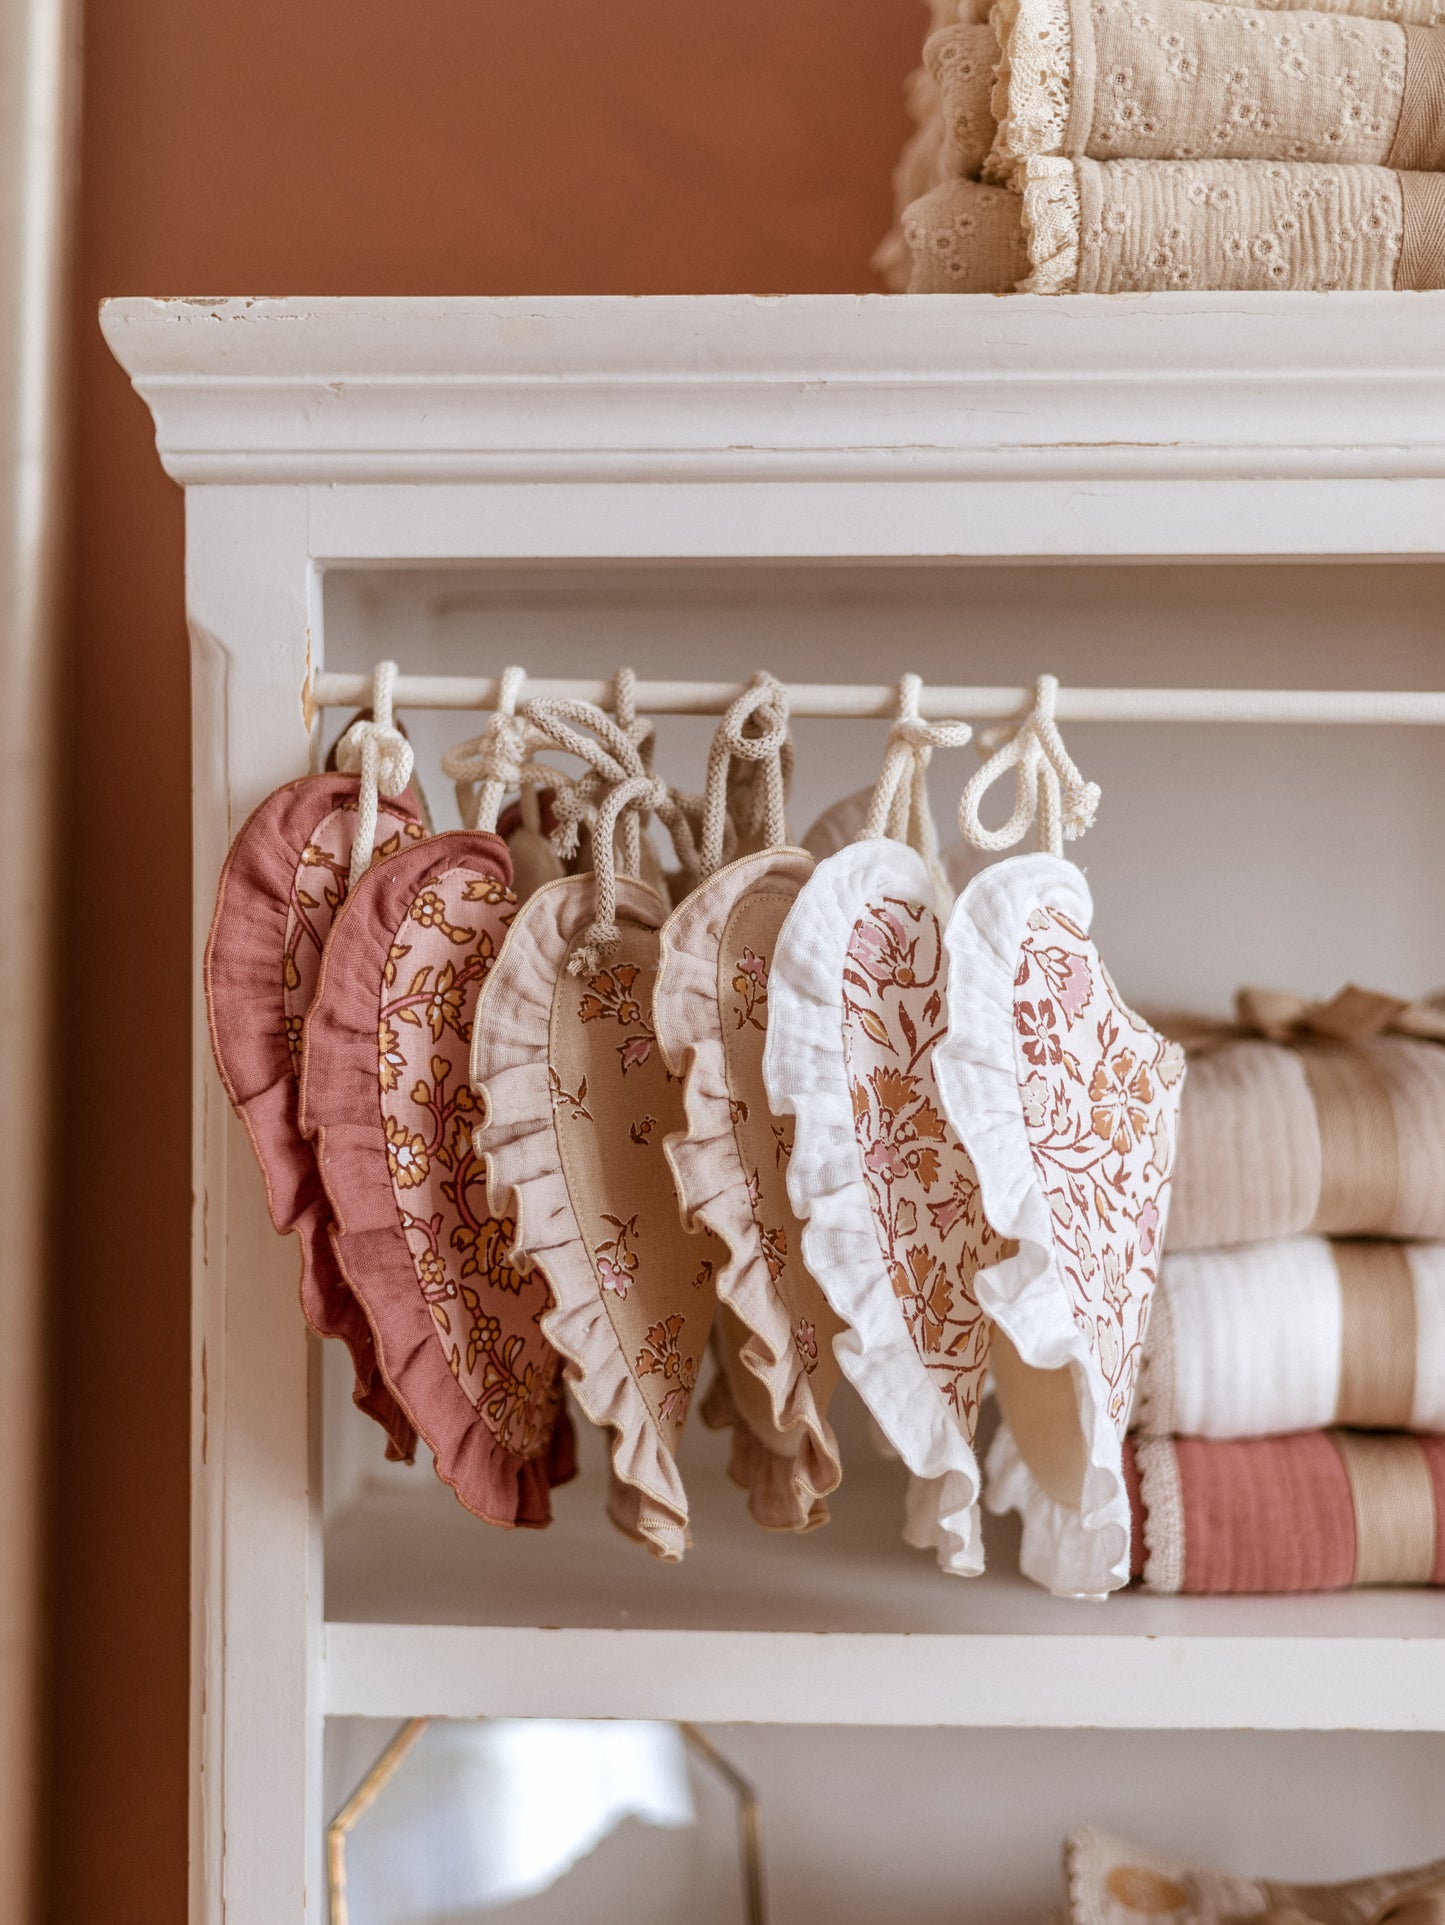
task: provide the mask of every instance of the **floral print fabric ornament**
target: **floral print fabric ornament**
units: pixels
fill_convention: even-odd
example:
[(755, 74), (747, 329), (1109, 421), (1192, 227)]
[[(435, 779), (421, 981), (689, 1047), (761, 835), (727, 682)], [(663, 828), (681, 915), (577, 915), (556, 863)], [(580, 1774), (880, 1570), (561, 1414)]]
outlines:
[(546, 1284), (510, 1262), (514, 1226), (487, 1206), (484, 1168), (472, 1142), (478, 1107), (468, 1079), (469, 1054), (479, 990), (496, 961), (515, 907), (506, 847), (492, 834), (453, 831), (377, 863), (358, 885), (328, 944), (305, 1039), (300, 1111), (333, 1206), (335, 1255), (375, 1334), (378, 1360), (388, 1383), (434, 1455), (436, 1470), (467, 1508), (491, 1524), (541, 1526), (550, 1520), (549, 1490), (574, 1474), (573, 1436), (563, 1402), (560, 1360), (538, 1328), (548, 1301)]
[(541, 1327), (565, 1360), (566, 1377), (589, 1420), (613, 1431), (609, 1515), (618, 1528), (666, 1560), (680, 1559), (688, 1542), (688, 1506), (676, 1454), (717, 1308), (714, 1279), (726, 1253), (712, 1237), (691, 1235), (681, 1222), (663, 1142), (685, 1128), (681, 1089), (657, 1046), (652, 1000), (666, 905), (654, 889), (610, 867), (616, 838), (622, 833), (629, 867), (637, 866), (637, 816), (644, 807), (663, 813), (676, 838), (688, 835), (681, 807), (643, 762), (639, 744), (648, 725), (632, 723), (619, 690), (619, 722), (584, 704), (528, 704), (527, 717), (553, 729), (558, 746), (585, 757), (610, 787), (595, 782), (589, 826), (599, 873), (550, 883), (519, 909), (484, 993), (473, 1040), (471, 1073), (486, 1114), (475, 1141), (486, 1160), (493, 1208), (513, 1219), (519, 1257), (547, 1280), (553, 1299)]
[[(683, 1083), (687, 1127), (665, 1143), (685, 1221), (711, 1230), (727, 1248), (715, 1280), (719, 1309), (714, 1341), (719, 1367), (702, 1408), (705, 1422), (733, 1431), (730, 1476), (748, 1494), (751, 1513), (765, 1527), (802, 1532), (828, 1521), (826, 1498), (842, 1478), (838, 1447), (826, 1414), (839, 1374), (832, 1340), (843, 1327), (803, 1262), (801, 1227), (787, 1199), (787, 1172), (793, 1149), (793, 1119), (771, 1113), (761, 1072), (768, 1020), (770, 963), (780, 929), (814, 866), (804, 851), (781, 846), (787, 711), (781, 686), (761, 674), (723, 719), (710, 763), (699, 888), (672, 913), (664, 929), (654, 1013), (660, 1046)], [(725, 772), (737, 759), (753, 763), (767, 792), (762, 833), (769, 846), (719, 868)]]
[[(278, 1231), (296, 1230), (302, 1247), (301, 1302), (312, 1329), (346, 1342), (355, 1370), (354, 1399), (387, 1433), (389, 1456), (411, 1461), (416, 1433), (378, 1370), (371, 1330), (336, 1261), (328, 1235), (332, 1217), (311, 1147), (298, 1128), (297, 1095), (302, 1033), (332, 925), (347, 896), (358, 817), (358, 782), (354, 775), (336, 773), (303, 777), (279, 789), (259, 805), (236, 836), (221, 875), (203, 966), (212, 1051), (227, 1095), (246, 1129), (262, 1171), (272, 1220)], [(377, 804), (374, 857), (381, 859), (417, 842), (424, 834), (410, 793)]]
[[(1014, 1251), (979, 1274), (975, 1288), (993, 1327), (993, 1373), (1004, 1420), (989, 1459), (990, 1509), (1016, 1509), (1023, 1517), (1022, 1569), (1036, 1581), (1061, 1594), (1100, 1595), (1129, 1583), (1131, 1527), (1122, 1453), (1167, 1219), (1185, 1055), (1122, 1002), (1089, 935), (1093, 905), (1083, 875), (1058, 853), (1063, 837), (1084, 832), (1098, 799), (1068, 758), (1051, 717), (1057, 684), (1044, 677), (1034, 712), (969, 783), (960, 809), (966, 832), (978, 847), (1009, 846), (1038, 817), (1049, 852), (1010, 858), (983, 871), (964, 891), (949, 922), (949, 1036), (938, 1052), (939, 1081), (948, 1115), (978, 1169), (988, 1219)], [(1004, 830), (982, 831), (977, 803), (990, 783), (1008, 768), (1015, 768), (1019, 803)]]
[(931, 748), (967, 741), (967, 725), (922, 723), (917, 678), (908, 676), (864, 839), (822, 861), (802, 890), (778, 940), (771, 973), (764, 1073), (773, 1109), (797, 1118), (788, 1190), (804, 1229), (803, 1256), (845, 1328), (835, 1343), (839, 1361), (890, 1444), (912, 1472), (904, 1537), (918, 1548), (934, 1548), (944, 1571), (974, 1575), (984, 1566), (978, 1515), (980, 1479), (973, 1445), (988, 1359), (988, 1332), (973, 1289), (976, 1271), (998, 1255), (999, 1244), (983, 1216), (975, 1170), (946, 1120), (934, 1075), (934, 1054), (945, 1033), (947, 965), (939, 909), (940, 876), (924, 780)]

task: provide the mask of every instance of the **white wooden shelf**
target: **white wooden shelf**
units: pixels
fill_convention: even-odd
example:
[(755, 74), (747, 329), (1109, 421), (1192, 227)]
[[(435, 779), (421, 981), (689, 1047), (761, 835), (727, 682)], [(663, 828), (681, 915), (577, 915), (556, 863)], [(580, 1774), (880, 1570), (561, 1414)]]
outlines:
[[(1082, 687), (1165, 689), (1149, 703), (1258, 713), (1288, 696), (1219, 692), (1218, 683), (1441, 691), (1434, 572), (1354, 570), (1335, 603), (1311, 568), (1445, 559), (1445, 294), (1020, 298), (116, 300), (101, 326), (154, 416), (160, 460), (186, 491), (188, 616), (193, 639), (196, 957), (234, 828), (263, 795), (308, 766), (317, 677), (398, 655), (406, 672), (486, 680), (504, 665), (497, 637), (548, 634), (526, 665), (567, 677), (609, 674), (625, 648), (643, 675), (730, 678), (745, 633), (792, 679), (877, 682), (914, 667), (936, 684), (1015, 683), (1059, 667)], [(829, 1532), (798, 1544), (761, 1537), (696, 1437), (697, 1546), (679, 1571), (654, 1568), (602, 1522), (597, 1473), (560, 1494), (555, 1533), (488, 1535), (420, 1470), (407, 1490), (386, 1476), (341, 1495), (322, 1425), (318, 1363), (296, 1307), (294, 1246), (271, 1233), (253, 1157), (214, 1075), (198, 1000), (194, 1095), (192, 1920), (207, 1925), (313, 1925), (322, 1912), (322, 1742), (327, 1715), (514, 1712), (847, 1724), (980, 1727), (1063, 1728), (1330, 1732), (1358, 1763), (1377, 1730), (1401, 1761), (1440, 1754), (1445, 1733), (1445, 1604), (1430, 1594), (1063, 1604), (1021, 1582), (999, 1529), (985, 1580), (951, 1583), (898, 1543), (895, 1472), (852, 1467)], [(1222, 971), (1249, 930), (1267, 927), (1289, 981), (1363, 952), (1417, 972), (1439, 952), (1436, 846), (1426, 808), (1442, 766), (1425, 730), (1388, 755), (1364, 737), (1333, 767), (1311, 730), (1279, 731), (1268, 801), (1241, 815), (1251, 752), (1188, 750), (1184, 731), (1117, 783), (1099, 899), (1123, 903), (1160, 848), (1211, 882), (1161, 898), (1160, 945), (1176, 926)], [(1144, 615), (1126, 563), (1289, 563), (1238, 571), (1227, 609), (1186, 610), (1154, 569)], [(1275, 831), (1281, 862), (1260, 901), (1231, 886), (1256, 835)], [(1371, 873), (1359, 936), (1326, 898), (1349, 865)], [(1380, 1801), (1351, 1808), (1361, 1848), (1404, 1852)], [(549, 625), (515, 588), (523, 576), (583, 598)], [(447, 580), (473, 612), (514, 585), (503, 616), (438, 614)], [(818, 753), (832, 778), (862, 737), (836, 733)], [(1302, 646), (1294, 583), (1308, 579), (1316, 621)], [(1351, 800), (1322, 850), (1320, 798)], [(1146, 1757), (1173, 1770), (1179, 1741), (1153, 1734)], [(779, 590), (806, 575), (831, 584), (816, 599)], [(999, 1810), (1028, 1805), (1019, 1765)], [(977, 589), (974, 631), (952, 624)], [(323, 1524), (322, 1457), (336, 1509)], [(1285, 603), (1295, 641), (1275, 647)]]

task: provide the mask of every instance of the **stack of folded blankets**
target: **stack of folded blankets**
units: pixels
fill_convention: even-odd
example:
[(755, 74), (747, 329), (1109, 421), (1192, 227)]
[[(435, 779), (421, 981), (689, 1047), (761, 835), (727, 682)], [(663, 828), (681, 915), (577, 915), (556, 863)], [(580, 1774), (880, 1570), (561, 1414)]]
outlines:
[(1126, 1460), (1135, 1506), (1134, 1573), (1155, 1591), (1198, 1593), (1316, 1591), (1368, 1584), (1445, 1584), (1445, 1231), (1445, 1007), (1414, 1005), (1352, 989), (1313, 1008), (1257, 993), (1241, 996), (1239, 1026), (1183, 1036), (1190, 1053), (1167, 1249), (1149, 1322)]
[(922, 292), (1102, 293), (1181, 290), (1421, 290), (1445, 284), (1445, 0), (1332, 0), (1310, 10), (1281, 8), (1273, 0), (976, 0), (930, 0), (935, 24), (909, 92), (916, 128), (894, 176), (898, 222), (874, 259), (891, 288)]

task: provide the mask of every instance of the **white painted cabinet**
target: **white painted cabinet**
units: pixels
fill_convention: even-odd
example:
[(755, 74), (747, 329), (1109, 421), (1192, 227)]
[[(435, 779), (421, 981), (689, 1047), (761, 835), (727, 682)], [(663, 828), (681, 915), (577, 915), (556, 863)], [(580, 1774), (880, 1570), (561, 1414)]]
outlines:
[[(408, 676), (489, 678), (511, 660), (542, 676), (652, 675), (727, 682), (764, 663), (788, 680), (1020, 686), (1049, 668), (1069, 687), (1434, 691), (1387, 725), (1238, 721), (1075, 722), (1070, 746), (1105, 792), (1099, 824), (1083, 848), (1114, 973), (1138, 999), (1219, 1007), (1244, 978), (1326, 993), (1347, 978), (1418, 992), (1445, 980), (1445, 891), (1440, 887), (1445, 699), (1445, 296), (1271, 295), (1094, 299), (794, 298), (111, 302), (105, 334), (156, 416), (161, 459), (187, 492), (188, 607), (194, 644), (197, 953), (229, 836), (261, 795), (298, 772), (338, 717), (316, 715), (317, 681), (395, 655)], [(1276, 1875), (1327, 1877), (1445, 1852), (1445, 1604), (1438, 1594), (1385, 1592), (1302, 1599), (1052, 1601), (1017, 1578), (1009, 1527), (992, 1528), (986, 1578), (952, 1582), (899, 1542), (900, 1480), (846, 1415), (847, 1475), (829, 1530), (796, 1542), (758, 1533), (701, 1428), (685, 1448), (698, 1544), (681, 1568), (657, 1567), (605, 1525), (595, 1439), (547, 1534), (487, 1533), (429, 1473), (384, 1466), (377, 1436), (326, 1385), (295, 1300), (296, 1250), (270, 1231), (251, 1153), (212, 1071), (198, 991), (195, 1074), (193, 1919), (283, 1925), (322, 1918), (325, 1719), (481, 1714), (685, 1718), (720, 1727), (762, 1789), (774, 1925), (1038, 1919), (1053, 1895), (1058, 1838), (1083, 1817)], [(862, 719), (799, 722), (798, 821), (877, 770), (883, 727)], [(710, 723), (681, 716), (660, 728), (660, 763), (697, 787)], [(436, 752), (476, 719), (416, 709), (405, 716), (436, 791)], [(937, 757), (934, 800), (946, 818), (966, 767)]]

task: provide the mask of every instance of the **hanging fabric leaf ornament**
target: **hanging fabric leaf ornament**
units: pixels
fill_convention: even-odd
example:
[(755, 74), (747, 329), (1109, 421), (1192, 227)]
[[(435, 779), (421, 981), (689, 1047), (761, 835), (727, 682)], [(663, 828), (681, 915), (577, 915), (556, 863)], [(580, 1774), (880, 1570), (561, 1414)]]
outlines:
[(926, 773), (934, 747), (967, 743), (968, 725), (921, 720), (919, 678), (905, 675), (884, 765), (860, 840), (819, 862), (784, 924), (772, 962), (764, 1072), (772, 1108), (797, 1120), (788, 1184), (794, 1210), (805, 1222), (802, 1255), (845, 1328), (836, 1341), (838, 1359), (889, 1443), (911, 1471), (905, 1537), (913, 1546), (935, 1549), (942, 1569), (962, 1576), (982, 1570), (978, 1474), (973, 1445), (987, 1364), (988, 1333), (973, 1290), (974, 1273), (998, 1254), (968, 1156), (946, 1121), (934, 1076), (933, 1055), (947, 1028), (947, 962), (941, 931), (948, 898), (927, 798)]
[(690, 1235), (681, 1222), (663, 1144), (684, 1126), (681, 1091), (658, 1048), (652, 1002), (666, 902), (639, 879), (643, 817), (654, 811), (669, 829), (685, 873), (698, 865), (687, 805), (650, 768), (651, 726), (633, 713), (631, 675), (618, 677), (617, 720), (586, 703), (529, 702), (526, 718), (586, 767), (580, 782), (558, 795), (558, 839), (565, 857), (586, 825), (596, 872), (550, 883), (520, 908), (486, 986), (473, 1035), (471, 1076), (486, 1113), (475, 1140), (487, 1163), (493, 1207), (514, 1220), (518, 1259), (546, 1278), (553, 1298), (542, 1329), (564, 1358), (567, 1379), (588, 1418), (613, 1432), (609, 1515), (618, 1527), (667, 1560), (683, 1556), (689, 1511), (675, 1456), (705, 1353), (716, 1304), (714, 1280), (725, 1253), (714, 1238)]
[[(507, 848), (492, 831), (505, 780), (483, 786), (478, 831), (445, 833), (379, 861), (357, 885), (329, 940), (304, 1041), (300, 1124), (312, 1138), (332, 1208), (335, 1255), (375, 1334), (380, 1369), (434, 1457), (437, 1472), (468, 1509), (492, 1524), (540, 1526), (550, 1521), (549, 1491), (574, 1473), (573, 1435), (564, 1406), (560, 1360), (538, 1328), (549, 1298), (544, 1280), (516, 1269), (510, 1259), (514, 1227), (488, 1208), (484, 1167), (472, 1141), (478, 1106), (469, 1081), (470, 1044), (479, 993), (501, 950), (515, 907)], [(512, 718), (492, 717), (493, 760), (506, 761)]]
[[(1089, 934), (1093, 905), (1081, 871), (1062, 857), (1062, 845), (1091, 826), (1099, 795), (1069, 759), (1054, 721), (1055, 680), (1042, 677), (1033, 711), (1020, 726), (988, 737), (993, 754), (967, 785), (959, 810), (964, 833), (981, 850), (1012, 848), (1037, 823), (1040, 853), (997, 861), (968, 884), (949, 922), (948, 1036), (936, 1055), (939, 1082), (949, 1117), (977, 1167), (989, 1221), (1016, 1248), (976, 1278), (978, 1296), (993, 1325), (993, 1371), (1003, 1418), (989, 1461), (989, 1508), (1018, 1510), (1024, 1522), (1022, 1567), (1035, 1581), (1061, 1594), (1099, 1595), (1129, 1583), (1131, 1526), (1121, 1453), (1166, 1226), (1185, 1056), (1122, 1002)], [(984, 830), (977, 810), (987, 788), (1012, 769), (1017, 801), (1011, 820), (999, 831)]]
[[(838, 1486), (842, 1468), (826, 1411), (839, 1375), (832, 1342), (841, 1325), (803, 1263), (801, 1229), (787, 1198), (787, 1167), (793, 1151), (793, 1119), (772, 1114), (763, 1082), (762, 1059), (769, 1009), (769, 970), (779, 931), (814, 866), (804, 850), (786, 847), (784, 803), (791, 758), (785, 693), (773, 677), (760, 673), (722, 720), (709, 761), (698, 888), (670, 915), (662, 934), (662, 957), (654, 1004), (659, 1047), (683, 1085), (687, 1127), (665, 1140), (685, 1221), (713, 1231), (728, 1251), (715, 1279), (719, 1308), (713, 1341), (720, 1365), (702, 1409), (706, 1423), (733, 1431), (730, 1475), (748, 1494), (752, 1515), (766, 1527), (802, 1531), (827, 1521), (826, 1496)], [(738, 838), (756, 849), (723, 866), (724, 829), (729, 788), (742, 811)], [(738, 766), (757, 772), (751, 783), (729, 783)]]
[(393, 663), (377, 667), (372, 719), (353, 724), (338, 753), (342, 771), (299, 778), (266, 797), (239, 830), (223, 867), (204, 962), (204, 981), (213, 1054), (227, 1095), (246, 1129), (264, 1177), (270, 1214), (277, 1231), (296, 1231), (302, 1250), (301, 1302), (312, 1329), (346, 1342), (355, 1369), (354, 1401), (387, 1432), (387, 1455), (411, 1461), (416, 1433), (379, 1372), (371, 1330), (334, 1257), (329, 1237), (331, 1213), (310, 1146), (298, 1126), (297, 1097), (303, 1028), (315, 989), (325, 944), (354, 880), (373, 861), (420, 841), (424, 833), (411, 784), (413, 751), (392, 720)]

